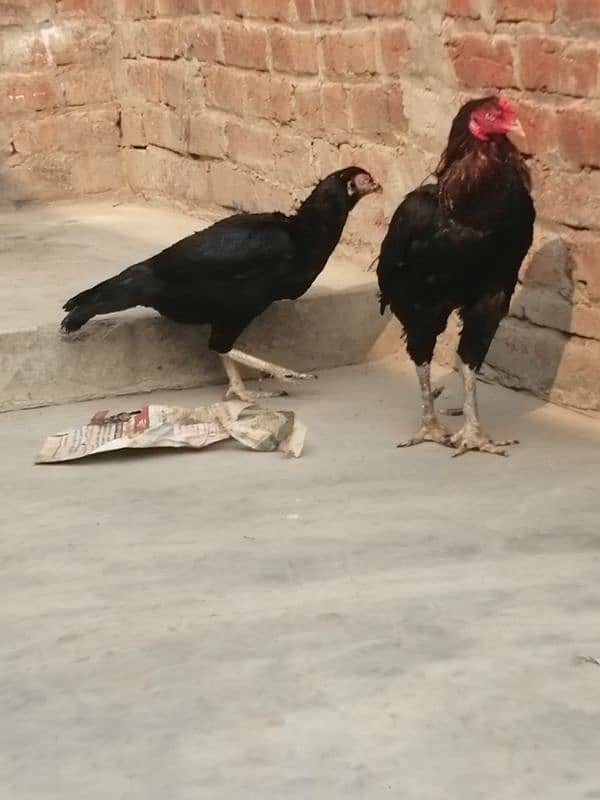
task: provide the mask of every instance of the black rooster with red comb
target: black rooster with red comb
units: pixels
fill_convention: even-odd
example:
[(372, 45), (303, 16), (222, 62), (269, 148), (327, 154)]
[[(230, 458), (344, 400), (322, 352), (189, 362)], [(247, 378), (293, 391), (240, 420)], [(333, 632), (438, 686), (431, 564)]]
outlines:
[[(454, 447), (457, 455), (473, 449), (505, 456), (505, 447), (516, 440), (494, 441), (481, 430), (476, 400), (476, 373), (480, 369), (502, 318), (507, 314), (522, 262), (532, 243), (535, 211), (530, 192), (530, 177), (526, 162), (506, 134), (522, 130), (512, 105), (504, 98), (490, 96), (463, 104), (452, 124), (448, 144), (433, 175), (438, 181), (424, 185), (409, 194), (395, 212), (381, 248), (377, 271), (381, 295), (381, 310), (388, 305), (403, 325), (408, 353), (416, 367), (422, 392), (423, 416), (421, 429), (401, 447), (431, 441)], [(449, 315), (457, 309), (463, 325), (458, 348), (459, 363), (464, 385), (464, 426), (452, 436), (436, 416), (430, 381), (430, 364), (438, 335), (446, 328)]]

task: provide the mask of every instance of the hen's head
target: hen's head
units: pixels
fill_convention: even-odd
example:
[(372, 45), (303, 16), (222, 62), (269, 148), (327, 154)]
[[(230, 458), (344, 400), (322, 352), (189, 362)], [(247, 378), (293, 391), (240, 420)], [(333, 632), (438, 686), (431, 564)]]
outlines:
[(341, 200), (344, 205), (351, 208), (363, 197), (374, 192), (381, 191), (381, 187), (366, 170), (356, 166), (350, 166), (332, 173), (325, 178), (316, 186), (315, 193), (321, 199), (329, 197)]

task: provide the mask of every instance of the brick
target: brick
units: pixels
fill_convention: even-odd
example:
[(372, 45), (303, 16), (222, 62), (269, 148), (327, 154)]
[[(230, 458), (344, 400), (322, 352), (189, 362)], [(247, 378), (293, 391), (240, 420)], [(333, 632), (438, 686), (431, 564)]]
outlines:
[(325, 73), (328, 77), (338, 77), (345, 78), (349, 75), (363, 75), (376, 72), (375, 31), (359, 29), (346, 31), (326, 32), (322, 42)]
[(206, 202), (210, 195), (207, 163), (189, 158), (165, 149), (149, 145), (146, 149), (140, 150), (126, 149), (124, 156), (125, 175), (132, 189), (146, 196), (165, 197), (190, 205)]
[(339, 148), (327, 141), (322, 139), (315, 139), (312, 143), (313, 161), (315, 168), (315, 172), (318, 178), (323, 178), (332, 172), (341, 168), (340, 153)]
[(64, 26), (54, 27), (45, 32), (46, 37), (47, 49), (51, 59), (56, 66), (63, 66), (86, 60), (86, 56), (96, 56), (89, 44), (89, 39), (82, 42), (77, 40), (73, 31)]
[(246, 110), (249, 115), (269, 119), (273, 119), (279, 122), (287, 122), (292, 118), (293, 110), (293, 92), (292, 85), (289, 79), (285, 77), (263, 73), (255, 73), (249, 72), (245, 77), (247, 99)]
[(27, 155), (38, 152), (46, 152), (57, 150), (64, 152), (84, 152), (90, 149), (116, 149), (119, 144), (118, 113), (116, 109), (101, 109), (87, 112), (72, 112), (30, 120), (24, 125), (16, 130), (13, 139), (15, 150), (19, 153)]
[(410, 47), (407, 31), (404, 25), (400, 23), (394, 24), (383, 25), (380, 30), (380, 40), (382, 59), (386, 73), (394, 75), (400, 74), (406, 63)]
[(278, 210), (285, 212), (289, 211), (293, 202), (291, 192), (287, 188), (274, 185), (272, 182), (250, 173), (228, 162), (216, 162), (210, 165), (210, 182), (212, 198), (217, 203), (227, 208), (252, 212), (253, 211)]
[(155, 13), (159, 16), (167, 16), (171, 17), (175, 16), (190, 15), (203, 12), (203, 0), (155, 0)]
[(125, 73), (126, 92), (150, 102), (160, 102), (161, 86), (161, 78), (159, 66), (158, 62), (147, 60), (137, 60), (126, 64)]
[(0, 114), (36, 111), (51, 108), (57, 105), (59, 100), (56, 82), (53, 76), (48, 74), (35, 72), (26, 74), (8, 74), (0, 75)]
[(267, 38), (266, 31), (261, 27), (257, 26), (249, 27), (242, 23), (228, 21), (223, 24), (222, 32), (224, 59), (225, 64), (251, 69), (267, 70)]
[(364, 15), (372, 17), (383, 16), (393, 16), (401, 14), (405, 8), (405, 4), (404, 0), (351, 0), (351, 10), (354, 16)]
[(144, 129), (142, 111), (138, 108), (123, 108), (121, 111), (121, 144), (124, 146), (145, 146), (147, 143)]
[(556, 12), (556, 0), (497, 0), (496, 16), (499, 21), (518, 21), (522, 20), (546, 22), (553, 22)]
[(296, 12), (299, 19), (303, 22), (333, 22), (343, 20), (346, 16), (345, 0), (295, 0), (296, 4)]
[(61, 74), (61, 86), (64, 97), (64, 101), (67, 106), (82, 106), (97, 103), (105, 103), (114, 99), (114, 90), (112, 76), (109, 67), (87, 67), (73, 68)]
[(471, 87), (494, 87), (503, 88), (515, 86), (512, 54), (507, 39), (492, 38), (482, 34), (468, 33), (454, 37), (448, 44), (449, 51), (457, 78), (465, 85)]
[(182, 53), (182, 41), (181, 32), (179, 27), (175, 20), (169, 19), (156, 19), (145, 23), (141, 40), (141, 50), (142, 54), (150, 57), (157, 58), (171, 59), (176, 57)]
[(323, 115), (321, 89), (319, 85), (298, 85), (294, 93), (295, 105), (295, 118), (300, 127), (308, 131), (317, 131), (323, 129)]
[(244, 0), (206, 0), (206, 10), (227, 17), (242, 17), (244, 13)]
[(181, 59), (174, 61), (165, 61), (159, 62), (159, 69), (160, 93), (159, 97), (160, 101), (174, 108), (184, 108), (188, 102), (187, 96), (188, 78), (188, 72), (191, 65)]
[(273, 128), (252, 127), (235, 121), (228, 124), (227, 129), (228, 151), (229, 157), (236, 162), (252, 167), (266, 174), (272, 166), (275, 135)]
[(51, 19), (54, 13), (56, 6), (55, 0), (11, 0), (5, 0), (2, 4), (2, 10), (1, 23), (3, 26), (16, 25), (26, 25), (32, 23), (38, 23), (45, 22)]
[(150, 106), (143, 111), (143, 123), (145, 138), (148, 144), (152, 144), (182, 153), (187, 150), (187, 120), (174, 110), (161, 106)]
[(561, 110), (558, 114), (558, 136), (560, 153), (564, 160), (573, 162), (581, 166), (591, 166), (600, 167), (600, 114), (584, 109), (573, 108)]
[(596, 21), (600, 20), (600, 5), (597, 0), (563, 0), (563, 15), (574, 21)]
[(273, 68), (279, 71), (303, 74), (317, 74), (318, 68), (316, 41), (314, 34), (309, 31), (296, 31), (290, 28), (276, 26), (270, 29), (269, 34), (271, 46)]
[(17, 28), (13, 29), (9, 28), (3, 32), (0, 38), (0, 65), (5, 69), (17, 71), (26, 68), (42, 69), (52, 63), (51, 55), (40, 32), (27, 32)]
[(185, 21), (181, 30), (181, 36), (182, 52), (186, 58), (194, 58), (204, 62), (212, 62), (217, 60), (218, 52), (218, 35), (217, 28), (214, 22), (211, 18), (197, 17)]
[(237, 210), (249, 211), (253, 210), (252, 198), (255, 184), (255, 178), (234, 164), (226, 161), (211, 164), (209, 176), (211, 197), (220, 206)]
[(566, 239), (553, 235), (536, 235), (534, 242), (526, 258), (520, 271), (520, 279), (526, 287), (538, 286), (553, 289), (557, 291), (569, 292), (571, 288), (571, 257), (568, 243)]
[(207, 74), (206, 83), (206, 102), (210, 106), (233, 112), (239, 115), (243, 115), (246, 95), (245, 83), (240, 74), (225, 67), (217, 66), (211, 66)]
[(244, 12), (246, 17), (251, 18), (260, 18), (276, 20), (288, 20), (290, 17), (290, 4), (289, 0), (245, 0)]
[(322, 87), (322, 94), (323, 100), (322, 107), (324, 122), (327, 128), (335, 128), (344, 130), (348, 128), (348, 116), (347, 93), (345, 87), (339, 84), (327, 84)]
[(479, 12), (474, 7), (473, 0), (447, 0), (446, 9), (446, 13), (448, 16), (472, 18), (479, 18)]
[(310, 143), (305, 137), (280, 131), (277, 136), (274, 150), (275, 156), (275, 173), (278, 180), (291, 186), (306, 186), (311, 185), (316, 181), (312, 163)]
[(107, 192), (121, 187), (123, 180), (121, 154), (116, 150), (114, 153), (102, 153), (92, 152), (87, 155), (81, 154), (70, 163), (70, 179), (72, 191), (77, 194), (91, 195), (90, 194)]
[(156, 7), (155, 0), (117, 0), (117, 12), (123, 17), (135, 20), (148, 18), (154, 16), (156, 12)]
[(577, 281), (584, 284), (587, 298), (591, 303), (600, 303), (600, 233), (582, 232), (576, 232), (570, 246), (570, 251), (573, 263), (573, 278)]
[(112, 2), (109, 0), (59, 0), (58, 9), (61, 14), (70, 15), (91, 15), (109, 17), (112, 12)]
[(227, 144), (224, 119), (217, 115), (204, 112), (191, 118), (190, 123), (188, 148), (191, 153), (210, 158), (222, 158), (226, 155)]
[(595, 93), (598, 82), (598, 52), (591, 46), (581, 45), (557, 38), (543, 37), (522, 37), (519, 42), (522, 87), (529, 89), (554, 92), (576, 96), (590, 96)]
[(519, 101), (516, 105), (517, 114), (525, 133), (523, 141), (515, 141), (521, 152), (540, 155), (556, 150), (558, 145), (556, 122), (556, 112), (554, 107)]
[(600, 171), (595, 171), (575, 173), (541, 169), (535, 162), (532, 167), (537, 210), (541, 218), (579, 228), (597, 229), (600, 224)]
[(380, 133), (384, 133), (391, 128), (406, 128), (406, 122), (403, 112), (401, 93), (400, 87), (386, 87), (380, 84), (368, 84), (351, 87), (349, 95), (354, 130)]

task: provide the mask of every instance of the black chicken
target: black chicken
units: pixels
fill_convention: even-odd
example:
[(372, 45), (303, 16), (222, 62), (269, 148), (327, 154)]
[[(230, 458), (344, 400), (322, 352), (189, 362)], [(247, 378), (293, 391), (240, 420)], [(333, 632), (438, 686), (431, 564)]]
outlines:
[[(470, 449), (505, 455), (504, 447), (517, 441), (494, 441), (481, 431), (476, 400), (476, 372), (480, 369), (500, 322), (507, 313), (522, 262), (532, 242), (535, 211), (530, 192), (530, 174), (522, 156), (507, 137), (507, 132), (523, 131), (508, 100), (491, 96), (465, 103), (452, 123), (448, 144), (435, 171), (437, 182), (424, 185), (407, 195), (394, 214), (380, 251), (378, 270), (382, 313), (388, 305), (403, 325), (408, 353), (416, 366), (422, 394), (423, 424), (416, 436), (399, 446), (410, 446), (427, 440), (457, 448), (456, 456)], [(430, 365), (437, 337), (445, 328), (451, 311), (457, 310), (463, 322), (458, 351), (465, 392), (463, 428), (452, 437), (436, 416), (430, 381)]]
[(73, 297), (64, 304), (67, 313), (61, 324), (65, 332), (75, 332), (94, 316), (123, 310), (136, 306), (152, 307), (165, 317), (181, 323), (211, 324), (209, 347), (220, 354), (229, 380), (228, 396), (249, 399), (286, 393), (249, 392), (244, 386), (236, 362), (285, 381), (312, 377), (264, 361), (232, 348), (242, 331), (274, 301), (297, 298), (307, 291), (324, 267), (340, 238), (349, 213), (362, 197), (380, 188), (367, 171), (354, 166), (334, 172), (320, 182), (294, 215), (288, 216), (281, 213), (238, 214), (225, 219), (174, 244), (156, 255)]

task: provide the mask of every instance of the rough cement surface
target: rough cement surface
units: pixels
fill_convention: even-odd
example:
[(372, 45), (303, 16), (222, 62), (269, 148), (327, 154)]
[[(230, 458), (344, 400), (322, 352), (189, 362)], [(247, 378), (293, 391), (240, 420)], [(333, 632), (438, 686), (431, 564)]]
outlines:
[[(86, 201), (24, 207), (14, 212), (0, 212), (0, 411), (162, 388), (180, 388), (224, 381), (224, 375), (218, 359), (206, 350), (208, 327), (176, 325), (147, 309), (138, 309), (93, 320), (76, 335), (68, 338), (59, 333), (63, 302), (69, 297), (218, 219), (217, 214), (202, 210), (194, 217), (176, 211), (139, 204)], [(310, 292), (298, 301), (275, 304), (248, 328), (240, 340), (240, 346), (250, 348), (258, 355), (302, 371), (362, 362), (369, 355), (385, 328), (387, 319), (378, 314), (374, 273), (366, 272), (366, 264), (353, 262), (347, 253), (338, 249)], [(387, 353), (394, 351), (399, 343), (395, 336)]]
[[(36, 447), (46, 434), (81, 422), (105, 402), (2, 414), (0, 557), (3, 602), (0, 608), (0, 796), (15, 800), (228, 800), (248, 796), (271, 800), (333, 800), (399, 798), (406, 800), (579, 800), (599, 797), (600, 666), (576, 662), (577, 655), (600, 656), (598, 423), (500, 388), (480, 387), (483, 416), (491, 433), (522, 439), (509, 459), (473, 454), (456, 459), (436, 444), (398, 451), (393, 445), (413, 432), (419, 419), (415, 377), (388, 363), (324, 372), (318, 382), (298, 386), (293, 397), (272, 405), (295, 408), (310, 429), (306, 453), (298, 462), (227, 446), (208, 451), (126, 454), (55, 467), (32, 467)], [(152, 400), (194, 405), (219, 397), (217, 388), (151, 395)], [(112, 409), (135, 408), (146, 397), (113, 400)], [(454, 375), (446, 402), (460, 399)]]

